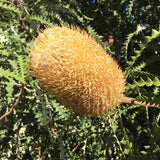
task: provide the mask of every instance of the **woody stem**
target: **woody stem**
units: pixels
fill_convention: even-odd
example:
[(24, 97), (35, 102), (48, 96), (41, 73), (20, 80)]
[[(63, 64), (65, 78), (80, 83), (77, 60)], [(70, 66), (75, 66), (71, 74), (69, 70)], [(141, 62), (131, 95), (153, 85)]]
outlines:
[(144, 102), (140, 102), (135, 99), (135, 98), (128, 97), (124, 97), (121, 99), (121, 103), (125, 103), (137, 105), (146, 106), (144, 107), (148, 106), (155, 107), (157, 106), (153, 104), (154, 105), (147, 104)]

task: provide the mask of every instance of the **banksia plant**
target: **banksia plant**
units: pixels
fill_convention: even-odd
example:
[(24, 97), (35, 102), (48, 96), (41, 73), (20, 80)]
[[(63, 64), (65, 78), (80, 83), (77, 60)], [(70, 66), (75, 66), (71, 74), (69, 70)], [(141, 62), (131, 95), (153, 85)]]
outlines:
[(124, 97), (123, 93), (124, 91), (125, 80), (121, 69), (118, 65), (116, 61), (108, 54), (106, 52), (101, 44), (97, 42), (94, 38), (85, 31), (80, 30), (79, 28), (73, 27), (62, 26), (61, 27), (57, 26), (53, 26), (52, 28), (47, 28), (44, 32), (39, 34), (38, 38), (33, 42), (30, 53), (30, 61), (29, 66), (31, 70), (31, 74), (35, 77), (39, 84), (43, 89), (47, 91), (51, 94), (55, 96), (56, 100), (73, 111), (81, 115), (93, 117), (97, 117), (107, 113), (114, 108), (119, 105)]

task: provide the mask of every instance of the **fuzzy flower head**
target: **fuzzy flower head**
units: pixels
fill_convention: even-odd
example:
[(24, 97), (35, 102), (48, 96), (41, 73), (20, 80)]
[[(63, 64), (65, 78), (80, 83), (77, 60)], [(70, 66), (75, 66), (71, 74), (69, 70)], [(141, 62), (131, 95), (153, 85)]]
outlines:
[(90, 35), (85, 31), (80, 30), (79, 28), (63, 26), (62, 27), (56, 26), (51, 27), (44, 30), (44, 32), (39, 34), (38, 38), (34, 40), (30, 53), (30, 63), (31, 73), (37, 80), (40, 86), (51, 94), (55, 96), (56, 100), (65, 106), (69, 108), (75, 112), (80, 115), (84, 115), (92, 117), (96, 117), (100, 116), (109, 111), (118, 105), (120, 101), (123, 96), (125, 82), (122, 71), (114, 59), (110, 55), (106, 53), (102, 46)]

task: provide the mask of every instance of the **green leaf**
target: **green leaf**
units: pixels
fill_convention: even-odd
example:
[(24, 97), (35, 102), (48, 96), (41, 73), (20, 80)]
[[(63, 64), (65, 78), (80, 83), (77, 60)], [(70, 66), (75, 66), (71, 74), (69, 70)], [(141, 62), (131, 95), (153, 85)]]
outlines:
[(20, 76), (22, 75), (17, 75), (16, 73), (12, 72), (8, 69), (9, 70), (5, 70), (2, 68), (0, 68), (0, 74), (1, 74), (8, 79), (10, 77), (11, 77), (23, 83), (25, 83), (25, 81), (23, 77)]
[(145, 44), (141, 42), (138, 46), (139, 46), (141, 51), (142, 50), (145, 48)]
[(45, 18), (41, 17), (43, 16), (34, 15), (30, 15), (32, 16), (28, 16), (25, 18), (37, 21), (39, 21), (43, 24), (48, 24), (46, 25), (51, 26), (50, 22), (51, 24), (51, 22)]
[(4, 4), (0, 2), (0, 8), (1, 8), (11, 11), (21, 14), (21, 11), (15, 7), (12, 6), (7, 4)]
[(112, 128), (114, 131), (115, 133), (117, 131), (118, 127), (115, 123), (114, 125), (113, 123)]
[(13, 95), (12, 96), (13, 91), (13, 87), (15, 84), (15, 80), (14, 82), (11, 78), (7, 84), (6, 89), (6, 90), (8, 93), (7, 92), (7, 97), (9, 104), (11, 101), (11, 99)]
[(147, 76), (146, 85), (147, 86), (152, 86), (153, 84), (152, 80), (148, 77)]
[(157, 37), (157, 36), (159, 33), (157, 30), (153, 29), (152, 28), (152, 32), (151, 36), (153, 37)]
[(149, 36), (145, 36), (145, 43), (149, 43), (152, 39), (153, 38)]
[(126, 145), (128, 142), (124, 137), (121, 141), (122, 144)]
[(145, 149), (148, 149), (152, 146), (147, 145), (149, 146), (144, 146)]
[(135, 61), (137, 57), (135, 56), (131, 56), (132, 61), (135, 62)]
[(147, 155), (147, 152), (145, 151), (140, 151), (143, 155)]
[(138, 86), (138, 82), (135, 80), (134, 80), (132, 85), (134, 86)]
[(26, 69), (26, 64), (23, 59), (25, 58), (21, 55), (17, 55), (18, 59), (19, 68), (21, 76), (24, 77), (25, 72), (27, 68)]
[(134, 63), (135, 62), (129, 61), (126, 63), (130, 66), (132, 66)]
[(124, 152), (124, 153), (128, 155), (130, 153), (130, 149), (126, 149), (125, 147)]
[(145, 85), (145, 80), (144, 82), (143, 78), (139, 78), (141, 79), (138, 81), (138, 86), (142, 87), (143, 86)]
[(138, 50), (133, 51), (135, 52), (136, 56), (140, 55), (142, 53), (140, 52), (142, 51)]
[(160, 81), (156, 76), (153, 81), (153, 84), (156, 86), (160, 86)]

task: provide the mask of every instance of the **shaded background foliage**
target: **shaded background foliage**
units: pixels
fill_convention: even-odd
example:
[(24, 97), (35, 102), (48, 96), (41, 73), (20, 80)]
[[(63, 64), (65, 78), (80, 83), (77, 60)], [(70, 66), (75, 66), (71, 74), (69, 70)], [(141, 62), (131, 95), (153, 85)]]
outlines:
[[(0, 22), (0, 117), (9, 111), (13, 112), (0, 121), (0, 158), (13, 159), (96, 159), (104, 160), (109, 159), (160, 159), (160, 120), (159, 107), (154, 108), (150, 108), (134, 105), (123, 104), (109, 115), (102, 118), (93, 119), (78, 116), (59, 104), (53, 97), (40, 89), (34, 78), (30, 77), (27, 67), (27, 61), (30, 43), (38, 34), (41, 31), (52, 24), (56, 24), (67, 23), (76, 25), (86, 30), (102, 43), (108, 52), (114, 56), (123, 69), (127, 81), (125, 95), (135, 97), (139, 100), (151, 103), (160, 104), (160, 98), (159, 94), (160, 86), (160, 0), (123, 0), (119, 1), (109, 0), (91, 1), (69, 0), (33, 0), (0, 0), (0, 9), (1, 13)], [(21, 94), (21, 97), (18, 105), (15, 104)]]

